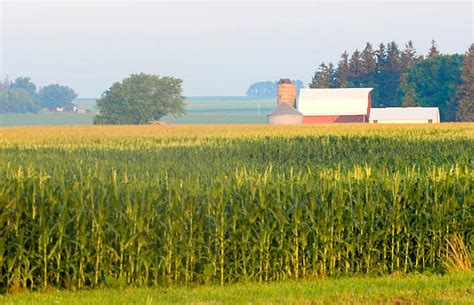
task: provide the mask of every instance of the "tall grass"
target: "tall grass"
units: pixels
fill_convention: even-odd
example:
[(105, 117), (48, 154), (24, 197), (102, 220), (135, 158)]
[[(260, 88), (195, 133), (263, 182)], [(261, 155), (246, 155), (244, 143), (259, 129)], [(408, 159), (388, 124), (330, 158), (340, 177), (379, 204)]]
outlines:
[(206, 283), (259, 282), (350, 274), (381, 274), (430, 270), (443, 271), (450, 236), (457, 236), (464, 241), (465, 255), (472, 254), (474, 201), (473, 140), (469, 131), (462, 137), (442, 138), (443, 130), (432, 133), (421, 129), (404, 139), (386, 135), (383, 129), (369, 136), (362, 134), (343, 135), (331, 133), (299, 136), (297, 132), (286, 136), (217, 137), (201, 138), (192, 146), (178, 144), (187, 136), (165, 137), (117, 137), (107, 141), (87, 139), (67, 147), (45, 137), (31, 140), (11, 139), (0, 146), (0, 262), (0, 285), (3, 289), (54, 287), (80, 288), (107, 285), (162, 286)]

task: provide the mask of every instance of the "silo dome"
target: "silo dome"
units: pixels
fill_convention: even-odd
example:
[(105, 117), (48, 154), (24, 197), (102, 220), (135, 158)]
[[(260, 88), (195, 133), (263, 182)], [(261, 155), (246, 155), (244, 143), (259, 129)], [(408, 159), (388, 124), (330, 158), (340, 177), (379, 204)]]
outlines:
[(303, 124), (303, 117), (302, 113), (298, 111), (294, 108), (285, 103), (281, 103), (268, 115), (268, 123), (271, 124), (282, 125), (286, 125)]

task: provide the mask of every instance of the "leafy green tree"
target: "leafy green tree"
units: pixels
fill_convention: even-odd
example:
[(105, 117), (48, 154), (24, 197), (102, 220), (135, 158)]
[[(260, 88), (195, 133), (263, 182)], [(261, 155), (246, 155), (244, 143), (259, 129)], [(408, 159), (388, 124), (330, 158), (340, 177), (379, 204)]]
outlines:
[(30, 77), (19, 77), (15, 79), (15, 80), (10, 86), (11, 89), (17, 88), (21, 88), (27, 91), (33, 99), (35, 99), (37, 94), (37, 89), (36, 85), (32, 82)]
[(13, 88), (8, 91), (8, 112), (15, 112), (20, 113), (31, 112), (35, 112), (39, 111), (38, 106), (35, 102), (33, 97), (31, 96), (29, 92), (22, 88)]
[(154, 120), (158, 120), (162, 117), (168, 115), (173, 115), (178, 116), (185, 113), (185, 102), (182, 93), (182, 80), (171, 77), (165, 77), (161, 78), (158, 76), (142, 73), (138, 74), (133, 74), (123, 80), (112, 85), (97, 102), (97, 106), (100, 112), (94, 119), (94, 124), (147, 124)]
[(261, 98), (265, 97), (276, 97), (277, 93), (277, 89), (276, 82), (272, 81), (264, 81), (260, 82), (257, 82), (250, 85), (246, 92), (246, 95), (252, 97), (257, 97)]
[(74, 107), (72, 101), (78, 96), (76, 92), (72, 89), (66, 86), (62, 86), (58, 84), (52, 84), (41, 88), (38, 93), (39, 103), (42, 108), (54, 109), (58, 107), (62, 108), (71, 109)]
[(347, 84), (350, 72), (349, 67), (349, 55), (347, 51), (344, 51), (339, 62), (335, 73), (335, 77), (336, 87), (343, 88), (347, 87)]
[[(250, 85), (246, 92), (246, 96), (257, 98), (275, 98), (277, 95), (277, 89), (278, 81), (260, 81), (262, 82), (257, 82)], [(304, 87), (304, 83), (300, 80), (291, 80), (296, 85), (297, 91)]]
[(411, 95), (410, 90), (414, 90), (417, 96), (418, 104), (425, 107), (439, 107), (441, 120), (446, 121), (453, 121), (455, 118), (455, 105), (451, 102), (456, 92), (456, 88), (461, 84), (461, 67), (463, 63), (463, 56), (456, 54), (454, 55), (439, 55), (432, 58), (428, 58), (415, 64), (411, 67), (407, 69), (407, 86), (402, 89), (402, 95)]
[(8, 94), (8, 89), (4, 89), (0, 87), (0, 113), (5, 113), (9, 112), (10, 105)]
[(471, 44), (469, 49), (465, 56), (464, 62), (461, 68), (461, 79), (462, 83), (458, 87), (456, 94), (456, 99), (458, 102), (456, 113), (456, 120), (461, 121), (474, 121), (474, 44)]

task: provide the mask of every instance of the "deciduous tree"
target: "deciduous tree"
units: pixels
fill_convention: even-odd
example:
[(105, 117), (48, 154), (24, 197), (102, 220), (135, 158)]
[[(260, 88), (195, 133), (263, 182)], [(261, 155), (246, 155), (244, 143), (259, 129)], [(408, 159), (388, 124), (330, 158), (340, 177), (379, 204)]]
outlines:
[(38, 95), (39, 103), (42, 108), (54, 109), (58, 107), (62, 108), (71, 109), (74, 107), (72, 101), (77, 97), (77, 93), (72, 89), (66, 86), (62, 86), (58, 84), (52, 84), (47, 86), (40, 88)]
[(456, 120), (461, 121), (474, 121), (474, 44), (471, 44), (469, 49), (465, 56), (463, 65), (461, 68), (461, 79), (462, 83), (458, 87), (456, 95), (458, 102), (456, 114)]
[(120, 82), (113, 84), (97, 102), (97, 106), (101, 112), (95, 117), (94, 124), (147, 124), (154, 120), (158, 120), (164, 116), (169, 115), (179, 116), (185, 113), (185, 103), (182, 94), (182, 80), (171, 77), (162, 77), (143, 73), (138, 74), (133, 74)]

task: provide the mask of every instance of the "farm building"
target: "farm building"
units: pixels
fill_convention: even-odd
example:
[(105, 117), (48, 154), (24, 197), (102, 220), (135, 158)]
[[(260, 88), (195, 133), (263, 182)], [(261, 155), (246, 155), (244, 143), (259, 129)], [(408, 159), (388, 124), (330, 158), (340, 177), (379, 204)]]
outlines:
[(303, 124), (303, 117), (302, 113), (298, 111), (294, 108), (290, 106), (286, 103), (282, 103), (276, 107), (268, 116), (268, 123), (271, 124), (285, 125), (298, 124)]
[(400, 107), (392, 107), (388, 108), (372, 108), (370, 112), (369, 121), (371, 123), (413, 124), (420, 123), (439, 123), (440, 121), (439, 109), (436, 107), (408, 107), (404, 108)]
[(296, 110), (295, 108), (297, 92), (296, 85), (292, 83), (290, 79), (280, 79), (277, 86), (277, 106), (272, 112), (267, 115), (267, 119), (269, 124), (281, 125), (302, 124), (303, 122), (303, 118), (302, 113)]
[(297, 90), (296, 86), (297, 85), (292, 83), (290, 79), (280, 79), (277, 86), (277, 105), (283, 104), (284, 103), (289, 105), (289, 106), (294, 108), (296, 103)]
[(307, 124), (316, 123), (362, 122), (368, 122), (371, 103), (371, 99), (370, 94), (373, 88), (339, 88), (335, 89), (301, 89), (297, 105), (297, 110), (303, 114), (303, 123)]

